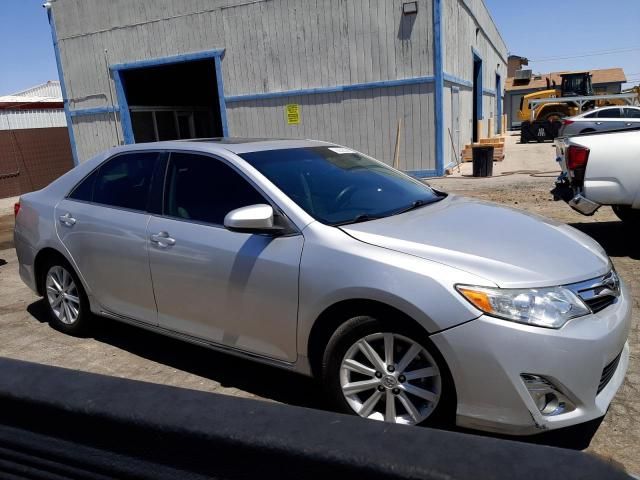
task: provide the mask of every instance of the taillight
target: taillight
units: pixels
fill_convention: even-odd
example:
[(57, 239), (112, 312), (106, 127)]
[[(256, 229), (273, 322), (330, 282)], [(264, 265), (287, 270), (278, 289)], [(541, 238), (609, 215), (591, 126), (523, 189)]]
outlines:
[(18, 214), (20, 209), (20, 203), (18, 202), (17, 201), (14, 205), (14, 217), (17, 217)]
[(568, 169), (573, 170), (583, 167), (586, 167), (588, 160), (590, 150), (588, 148), (577, 146), (569, 146), (566, 152), (566, 164)]
[(562, 120), (564, 121), (562, 122), (564, 126), (570, 125), (576, 122), (572, 121), (574, 120), (564, 119), (566, 120)]

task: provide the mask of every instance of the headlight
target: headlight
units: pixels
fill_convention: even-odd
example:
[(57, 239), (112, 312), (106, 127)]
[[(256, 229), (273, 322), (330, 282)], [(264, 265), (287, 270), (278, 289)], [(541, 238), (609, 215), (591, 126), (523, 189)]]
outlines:
[(561, 328), (569, 319), (589, 314), (590, 310), (576, 294), (565, 288), (559, 287), (532, 289), (504, 289), (459, 285), (455, 288), (471, 303), (477, 308), (487, 314), (496, 317), (521, 323), (550, 328)]

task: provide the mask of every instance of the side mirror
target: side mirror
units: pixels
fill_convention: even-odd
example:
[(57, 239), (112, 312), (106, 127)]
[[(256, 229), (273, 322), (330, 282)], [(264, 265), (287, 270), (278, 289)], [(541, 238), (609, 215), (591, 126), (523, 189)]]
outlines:
[(283, 232), (283, 227), (274, 224), (274, 210), (270, 205), (264, 204), (257, 204), (240, 208), (233, 210), (226, 215), (224, 219), (224, 225), (229, 231), (248, 233), (262, 233), (279, 234)]

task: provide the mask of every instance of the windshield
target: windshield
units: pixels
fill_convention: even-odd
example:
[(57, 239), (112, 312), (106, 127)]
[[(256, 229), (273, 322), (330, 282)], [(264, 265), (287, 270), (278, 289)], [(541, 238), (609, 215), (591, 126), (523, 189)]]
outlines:
[(331, 225), (336, 225), (364, 221), (400, 213), (438, 200), (443, 197), (423, 183), (394, 170), (382, 163), (346, 148), (338, 147), (311, 147), (307, 148), (282, 149), (246, 153), (239, 155), (258, 170), (309, 214), (319, 221)]

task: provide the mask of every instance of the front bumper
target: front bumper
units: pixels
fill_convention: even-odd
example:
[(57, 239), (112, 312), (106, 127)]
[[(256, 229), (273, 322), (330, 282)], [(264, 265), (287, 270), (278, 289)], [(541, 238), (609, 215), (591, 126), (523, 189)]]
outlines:
[[(631, 303), (628, 289), (622, 284), (622, 292), (616, 303), (595, 314), (571, 320), (560, 330), (535, 327), (485, 316), (432, 336), (432, 340), (446, 359), (454, 380), (457, 396), (457, 425), (464, 427), (514, 435), (527, 435), (578, 424), (603, 416), (624, 379), (629, 359), (628, 337), (631, 319)], [(575, 405), (575, 410), (554, 416), (545, 416), (540, 413), (520, 376), (524, 373), (544, 376), (555, 384)], [(604, 389), (597, 391), (604, 368), (619, 355), (620, 359), (613, 375)]]

